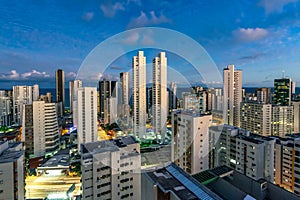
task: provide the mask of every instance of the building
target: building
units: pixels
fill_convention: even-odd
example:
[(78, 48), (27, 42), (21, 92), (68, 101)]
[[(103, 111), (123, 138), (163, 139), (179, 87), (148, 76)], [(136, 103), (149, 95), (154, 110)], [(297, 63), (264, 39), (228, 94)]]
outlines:
[(242, 129), (245, 129), (253, 133), (265, 136), (271, 135), (272, 133), (272, 104), (268, 104), (252, 101), (254, 102), (242, 102), (241, 105), (241, 117), (240, 124)]
[(8, 143), (8, 141), (0, 141), (0, 199), (6, 200), (11, 199), (22, 200), (25, 198), (24, 191), (25, 186), (24, 169), (24, 153), (22, 149), (22, 143)]
[(12, 97), (9, 93), (8, 91), (2, 90), (0, 92), (0, 126), (8, 126), (12, 125), (12, 120), (13, 115), (12, 112), (13, 110)]
[(38, 100), (38, 99), (39, 98), (35, 99), (37, 95), (35, 95), (39, 92), (35, 90), (39, 88), (36, 85), (32, 86), (13, 86), (13, 121), (17, 124), (21, 125), (22, 124), (23, 112), (23, 105), (28, 104), (32, 104), (33, 101)]
[(129, 73), (127, 72), (124, 72), (120, 73), (120, 103), (118, 106), (118, 117), (123, 119), (127, 119), (126, 121), (128, 122), (130, 114), (130, 108), (129, 104), (130, 98), (130, 84)]
[(65, 103), (65, 87), (64, 82), (65, 80), (64, 75), (64, 71), (62, 69), (58, 69), (56, 72), (56, 102), (62, 102), (62, 109), (64, 113)]
[(199, 111), (200, 109), (200, 105), (199, 96), (198, 98), (197, 94), (192, 94), (189, 92), (184, 92), (182, 93), (183, 103), (183, 107), (181, 107), (185, 110), (192, 110)]
[[(69, 82), (69, 89), (70, 105), (70, 112), (73, 113), (74, 111), (74, 106), (76, 106), (77, 96), (78, 89), (82, 87), (82, 81), (80, 80), (73, 80)], [(74, 115), (73, 116), (74, 118)]]
[(171, 82), (169, 88), (169, 112), (171, 113), (173, 109), (177, 109), (177, 84), (175, 82)]
[(265, 179), (256, 180), (250, 177), (246, 176), (241, 173), (226, 166), (221, 166), (201, 172), (197, 174), (193, 175), (193, 177), (202, 184), (208, 189), (212, 191), (223, 199), (248, 200), (266, 200), (264, 199), (281, 200), (283, 199), (296, 200), (300, 198), (297, 195), (285, 190), (282, 188)]
[(39, 101), (43, 101), (47, 103), (52, 103), (52, 94), (49, 92), (47, 92), (46, 95), (40, 95), (39, 100)]
[(271, 89), (269, 88), (257, 88), (255, 91), (257, 99), (258, 102), (261, 103), (270, 104), (271, 102)]
[(89, 200), (98, 199), (141, 199), (141, 159), (139, 142), (132, 136), (128, 136), (115, 139), (82, 144), (81, 153), (82, 188), (83, 192), (83, 199)]
[(250, 133), (249, 131), (225, 124), (224, 126), (215, 126), (209, 128), (209, 145), (210, 153), (209, 157), (210, 169), (219, 166), (226, 165), (251, 178), (257, 180), (264, 178), (272, 182), (274, 178), (274, 146), (275, 140), (271, 138), (255, 134)]
[(293, 106), (287, 106), (273, 105), (272, 110), (272, 135), (277, 136), (284, 137), (285, 134), (289, 134), (294, 132), (294, 115)]
[(146, 122), (147, 118), (146, 103), (146, 58), (143, 51), (138, 51), (138, 55), (133, 57), (132, 63), (133, 73), (133, 114), (132, 112), (133, 118), (133, 131), (135, 136), (140, 138), (144, 138), (146, 133)]
[(168, 103), (167, 82), (167, 62), (166, 53), (164, 52), (160, 52), (157, 57), (156, 56), (153, 60), (153, 72), (152, 79), (153, 77), (152, 84), (152, 120), (153, 130), (156, 135), (160, 135), (164, 140), (164, 137), (166, 133), (166, 124), (168, 113)]
[(212, 91), (212, 110), (215, 111), (223, 111), (223, 102), (222, 89), (218, 88), (214, 89)]
[(285, 137), (286, 138), (276, 137), (275, 152), (275, 168), (274, 172), (275, 176), (274, 182), (281, 187), (298, 195), (300, 195), (300, 134), (287, 134)]
[(280, 79), (275, 79), (274, 82), (274, 89), (273, 104), (283, 106), (289, 106), (291, 105), (292, 95), (292, 80), (289, 78), (282, 78)]
[(177, 165), (188, 173), (191, 174), (208, 169), (209, 167), (209, 158), (208, 156), (209, 152), (209, 148), (208, 141), (209, 143), (208, 128), (212, 122), (212, 115), (202, 115), (198, 112), (183, 110), (181, 111), (174, 111), (172, 114), (172, 133), (173, 133), (171, 145), (171, 160)]
[(223, 107), (223, 111), (224, 123), (227, 124), (235, 126), (240, 127), (240, 104), (242, 101), (242, 71), (240, 70), (235, 70), (234, 65), (228, 65), (223, 71), (224, 75), (223, 80), (223, 102), (224, 100)]
[(190, 175), (172, 162), (164, 167), (160, 167), (155, 169), (148, 170), (142, 173), (142, 199), (153, 200), (159, 199), (170, 200), (192, 200), (201, 199), (218, 200), (223, 199), (208, 189), (197, 181)]
[(22, 129), (22, 141), (24, 142), (26, 155), (33, 157), (38, 157), (48, 155), (52, 155), (56, 153), (60, 148), (59, 144), (59, 140), (60, 134), (59, 135), (56, 107), (55, 103), (46, 103), (43, 101), (35, 101), (31, 104), (24, 105), (24, 111)]
[(95, 87), (84, 87), (78, 89), (78, 99), (77, 103), (78, 113), (78, 123), (77, 127), (78, 139), (78, 152), (80, 149), (80, 145), (83, 143), (92, 142), (96, 142), (98, 138), (97, 112), (97, 88)]
[(293, 119), (294, 127), (294, 133), (299, 133), (300, 131), (300, 101), (292, 101), (292, 103), (294, 114), (294, 121)]
[(118, 102), (117, 104), (118, 94), (118, 88), (117, 81), (113, 81), (104, 79), (104, 80), (99, 81), (99, 99), (100, 115), (100, 119), (104, 121), (102, 122), (105, 124), (110, 124), (115, 122), (117, 115), (117, 110)]

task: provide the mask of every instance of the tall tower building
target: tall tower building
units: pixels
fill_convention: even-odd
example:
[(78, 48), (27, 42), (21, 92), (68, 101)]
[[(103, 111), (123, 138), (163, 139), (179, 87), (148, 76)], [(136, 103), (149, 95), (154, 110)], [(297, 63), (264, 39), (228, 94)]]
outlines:
[(132, 63), (133, 71), (133, 129), (134, 135), (143, 138), (146, 132), (146, 118), (147, 114), (146, 109), (146, 58), (143, 51), (138, 51), (138, 55), (133, 57)]
[(257, 88), (256, 91), (257, 101), (260, 103), (264, 103), (268, 104), (271, 103), (271, 89), (269, 88)]
[(31, 104), (24, 105), (24, 111), (22, 129), (22, 140), (25, 145), (25, 150), (27, 154), (31, 157), (36, 157), (48, 155), (52, 155), (59, 150), (59, 134), (57, 118), (56, 109), (55, 103), (46, 103), (43, 101), (35, 101)]
[(95, 87), (85, 87), (78, 89), (78, 99), (77, 103), (78, 113), (78, 123), (77, 127), (78, 137), (78, 150), (80, 150), (80, 146), (82, 143), (93, 142), (97, 141), (98, 137), (97, 115), (97, 88)]
[(103, 79), (105, 80), (99, 81), (99, 95), (100, 113), (100, 117), (102, 121), (103, 119), (104, 124), (110, 124), (114, 122), (115, 122), (117, 112), (118, 86), (116, 81), (114, 81)]
[(277, 105), (285, 106), (289, 106), (291, 105), (292, 95), (292, 82), (290, 78), (284, 78), (280, 79), (275, 79), (274, 82), (274, 92), (273, 103)]
[(277, 136), (284, 137), (285, 134), (290, 134), (294, 132), (294, 107), (292, 106), (287, 106), (273, 105), (272, 108), (272, 135)]
[(223, 80), (223, 113), (224, 123), (227, 124), (239, 127), (240, 125), (240, 104), (242, 101), (242, 71), (240, 70), (235, 70), (234, 65), (228, 65), (223, 71), (224, 75)]
[(159, 134), (161, 135), (163, 140), (166, 132), (166, 124), (168, 112), (168, 105), (167, 84), (167, 60), (165, 52), (160, 52), (157, 57), (156, 56), (153, 60), (153, 71), (152, 92), (152, 102), (153, 100), (152, 107), (152, 122), (154, 133)]
[(188, 173), (193, 174), (205, 170), (209, 169), (209, 136), (208, 134), (209, 126), (211, 126), (212, 120), (212, 115), (202, 115), (201, 116), (199, 112), (183, 110), (181, 111), (174, 111), (172, 114), (172, 130), (171, 155), (171, 159), (174, 163), (180, 167)]
[(81, 152), (82, 188), (83, 199), (89, 200), (100, 199), (141, 199), (141, 159), (139, 142), (132, 136), (127, 136), (111, 140), (107, 140), (90, 143), (82, 144)]
[(170, 113), (173, 109), (177, 109), (177, 86), (175, 82), (171, 82), (170, 84), (169, 95), (169, 107)]
[(0, 126), (10, 126), (12, 123), (12, 97), (13, 96), (9, 95), (9, 92), (4, 90), (0, 90)]
[(64, 113), (65, 99), (65, 94), (64, 77), (64, 71), (62, 69), (58, 69), (56, 72), (56, 102), (62, 102), (62, 109)]
[(33, 91), (33, 87), (31, 86), (13, 86), (13, 121), (16, 123), (21, 125), (22, 124), (23, 112), (23, 106), (27, 104), (32, 104), (33, 100), (33, 93), (36, 93), (36, 86), (34, 92)]
[(69, 89), (70, 105), (70, 111), (73, 112), (74, 105), (77, 104), (73, 102), (77, 100), (77, 95), (78, 89), (82, 87), (82, 81), (80, 80), (73, 80), (69, 82)]
[(127, 72), (124, 72), (120, 73), (120, 81), (121, 97), (121, 102), (119, 103), (129, 105), (129, 100), (130, 96), (129, 91), (130, 86), (128, 85), (130, 84), (129, 77), (129, 73)]

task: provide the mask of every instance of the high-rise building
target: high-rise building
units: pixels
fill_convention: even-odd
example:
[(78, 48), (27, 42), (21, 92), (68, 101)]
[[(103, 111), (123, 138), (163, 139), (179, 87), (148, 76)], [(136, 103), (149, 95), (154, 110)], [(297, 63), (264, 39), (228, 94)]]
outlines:
[(25, 197), (24, 192), (25, 185), (24, 174), (24, 153), (22, 149), (22, 143), (8, 143), (8, 141), (0, 141), (0, 199), (6, 200), (11, 199), (20, 200), (24, 200)]
[(167, 60), (165, 52), (160, 52), (157, 57), (156, 56), (153, 60), (153, 74), (152, 79), (153, 77), (152, 84), (152, 120), (153, 130), (155, 134), (160, 135), (161, 135), (163, 140), (166, 133), (166, 124), (168, 112), (168, 105), (167, 84)]
[(277, 136), (284, 137), (285, 134), (289, 134), (294, 132), (294, 113), (293, 106), (287, 106), (273, 105), (272, 108), (272, 135)]
[(64, 71), (62, 69), (58, 69), (56, 72), (56, 102), (62, 102), (62, 109), (64, 113), (65, 103), (65, 87), (64, 82), (65, 80), (64, 75)]
[(73, 126), (76, 127), (78, 126), (78, 109), (77, 105), (78, 97), (78, 92), (79, 88), (82, 88), (82, 81), (80, 80), (74, 80), (69, 82), (70, 101), (70, 110), (72, 114), (73, 118)]
[(273, 103), (277, 105), (285, 106), (289, 106), (291, 105), (292, 95), (292, 80), (289, 78), (283, 78), (279, 79), (275, 79), (274, 82), (274, 92)]
[(224, 73), (223, 82), (223, 111), (224, 123), (227, 124), (239, 127), (240, 125), (240, 104), (242, 101), (242, 71), (240, 70), (235, 70), (234, 65), (228, 65), (223, 71)]
[(271, 89), (269, 88), (257, 88), (255, 92), (256, 92), (257, 101), (260, 103), (270, 104), (271, 102)]
[(212, 95), (212, 110), (215, 111), (223, 111), (223, 102), (222, 89), (218, 88), (214, 89), (213, 88)]
[(133, 73), (133, 114), (132, 112), (133, 118), (133, 131), (135, 136), (140, 138), (144, 138), (146, 133), (146, 119), (147, 115), (146, 106), (146, 58), (143, 51), (138, 51), (138, 55), (133, 57), (132, 63)]
[(56, 107), (55, 103), (46, 103), (43, 101), (35, 101), (31, 104), (24, 105), (24, 111), (22, 129), (22, 141), (24, 142), (26, 154), (27, 154), (31, 157), (38, 157), (48, 155), (52, 155), (59, 150), (59, 134), (57, 118)]
[(198, 96), (196, 95), (198, 94), (192, 94), (189, 92), (184, 92), (182, 93), (183, 103), (183, 107), (181, 107), (185, 110), (192, 110), (199, 111), (200, 109), (200, 101)]
[(71, 113), (73, 113), (73, 109), (76, 104), (77, 103), (73, 101), (77, 101), (77, 95), (78, 89), (82, 87), (82, 81), (80, 80), (73, 80), (69, 82), (69, 89), (70, 105), (70, 109)]
[(81, 151), (81, 161), (82, 181), (83, 199), (89, 200), (98, 199), (141, 199), (141, 159), (139, 142), (132, 136), (128, 136), (115, 139), (82, 144)]
[(224, 126), (215, 126), (209, 128), (209, 144), (210, 154), (209, 158), (210, 168), (212, 168), (223, 165), (226, 165), (234, 169), (243, 174), (256, 180), (263, 178), (267, 179), (269, 181), (273, 182), (274, 176), (274, 149), (275, 139), (270, 138), (255, 134), (253, 134), (246, 130), (231, 126), (225, 124)]
[(172, 133), (173, 133), (171, 145), (171, 159), (174, 163), (180, 167), (188, 173), (193, 174), (198, 172), (204, 170), (208, 169), (209, 165), (209, 157), (208, 159), (209, 150), (208, 141), (209, 143), (208, 129), (212, 122), (212, 115), (202, 115), (198, 112), (185, 110), (181, 111), (177, 110), (172, 113)]
[(12, 102), (12, 97), (13, 96), (9, 95), (9, 92), (4, 90), (1, 90), (0, 93), (0, 126), (10, 126), (12, 123), (12, 116), (13, 118), (12, 109), (13, 111)]
[(171, 113), (173, 109), (177, 109), (177, 84), (175, 82), (171, 82), (169, 88), (169, 109), (170, 113)]
[[(22, 124), (23, 112), (23, 106), (27, 104), (32, 104), (33, 101), (39, 99), (33, 99), (36, 98), (36, 94), (38, 93), (38, 88), (35, 84), (34, 88), (33, 86), (13, 86), (13, 121), (16, 123), (21, 125)], [(34, 96), (32, 95), (35, 94)]]
[(300, 195), (300, 134), (290, 134), (283, 138), (280, 137), (276, 138), (275, 151), (275, 158), (274, 183), (285, 189), (295, 193), (295, 194)]
[(255, 102), (242, 102), (241, 105), (241, 118), (240, 122), (241, 128), (245, 129), (252, 132), (253, 133), (265, 136), (268, 136), (272, 134), (272, 104), (267, 104)]
[(82, 143), (93, 142), (97, 141), (98, 137), (97, 113), (97, 88), (95, 87), (84, 87), (78, 89), (78, 99), (77, 103), (78, 113), (78, 123), (77, 127), (78, 137), (78, 149), (80, 152), (80, 146)]
[(292, 132), (296, 133), (300, 133), (300, 101), (292, 101), (292, 103), (294, 114), (294, 121), (293, 119), (294, 127), (294, 131)]
[(127, 72), (124, 72), (120, 73), (120, 86), (121, 100), (120, 104), (124, 104), (129, 105), (130, 94), (129, 93), (130, 86), (129, 73)]
[(104, 79), (104, 80), (99, 81), (99, 99), (100, 113), (100, 117), (104, 124), (109, 124), (114, 123), (117, 116), (117, 108), (118, 102), (117, 104), (118, 94), (118, 88), (117, 81), (113, 81)]

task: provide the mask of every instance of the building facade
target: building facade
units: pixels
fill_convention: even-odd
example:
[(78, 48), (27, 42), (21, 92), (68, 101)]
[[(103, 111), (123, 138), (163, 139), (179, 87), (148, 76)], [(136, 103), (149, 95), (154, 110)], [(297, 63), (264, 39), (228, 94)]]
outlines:
[(62, 102), (62, 109), (64, 112), (65, 104), (65, 85), (64, 80), (65, 82), (64, 71), (62, 69), (58, 69), (56, 72), (56, 102)]

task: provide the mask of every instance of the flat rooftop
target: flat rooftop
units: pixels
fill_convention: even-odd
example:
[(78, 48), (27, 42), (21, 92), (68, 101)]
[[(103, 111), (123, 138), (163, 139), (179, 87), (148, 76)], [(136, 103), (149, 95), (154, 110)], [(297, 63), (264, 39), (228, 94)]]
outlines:
[[(20, 145), (22, 145), (22, 143), (18, 142), (13, 142), (15, 143), (10, 143), (8, 144), (8, 148), (3, 151), (0, 155), (0, 163), (4, 163), (13, 162), (20, 158), (22, 155), (23, 157), (23, 152), (22, 148), (15, 148), (18, 147)], [(1, 141), (0, 144), (1, 145), (2, 145), (6, 142)]]

